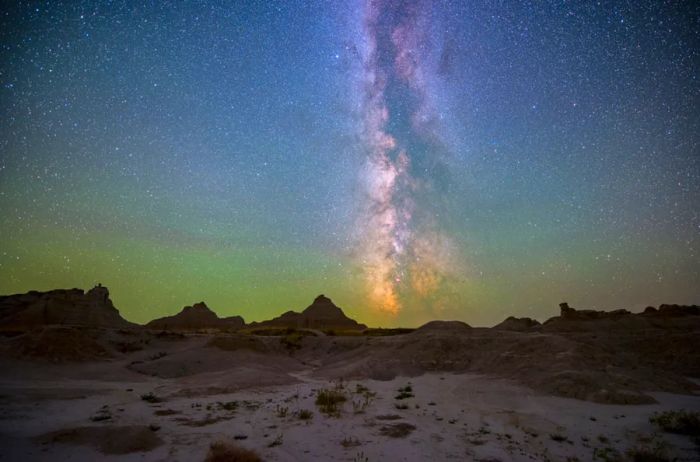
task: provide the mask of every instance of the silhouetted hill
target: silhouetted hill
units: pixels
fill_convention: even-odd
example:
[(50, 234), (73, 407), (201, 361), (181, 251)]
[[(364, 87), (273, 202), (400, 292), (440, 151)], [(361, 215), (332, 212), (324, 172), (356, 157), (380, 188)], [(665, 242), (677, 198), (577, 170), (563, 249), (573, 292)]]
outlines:
[(45, 292), (33, 291), (23, 294), (0, 296), (0, 327), (5, 330), (22, 330), (51, 325), (76, 326), (117, 328), (130, 328), (138, 326), (123, 319), (109, 297), (109, 292), (106, 287), (99, 285), (85, 293), (82, 289), (58, 289)]
[(243, 318), (239, 316), (235, 316), (224, 318), (219, 318), (217, 314), (207, 307), (203, 301), (190, 306), (185, 306), (179, 314), (156, 319), (151, 321), (145, 325), (146, 328), (156, 330), (173, 330), (190, 331), (210, 329), (220, 329), (224, 330), (231, 329), (239, 329), (245, 326)]
[(251, 327), (282, 327), (303, 328), (326, 329), (366, 329), (367, 326), (359, 323), (345, 315), (341, 308), (337, 307), (330, 298), (320, 295), (309, 306), (300, 313), (292, 311), (286, 312), (280, 316), (271, 320), (251, 324)]

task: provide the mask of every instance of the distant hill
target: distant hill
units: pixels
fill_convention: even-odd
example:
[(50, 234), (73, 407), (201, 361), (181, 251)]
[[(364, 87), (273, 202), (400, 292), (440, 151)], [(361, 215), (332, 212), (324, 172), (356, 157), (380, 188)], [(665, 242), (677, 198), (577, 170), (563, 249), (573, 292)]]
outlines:
[(540, 322), (537, 321), (528, 317), (518, 318), (511, 316), (492, 328), (499, 330), (518, 331), (527, 331), (541, 326)]
[(0, 296), (0, 327), (4, 330), (25, 330), (48, 325), (77, 326), (119, 328), (131, 328), (139, 326), (125, 320), (114, 306), (109, 296), (109, 292), (106, 287), (99, 285), (91, 289), (86, 293), (81, 289), (58, 289), (45, 292), (33, 291), (23, 294)]
[(211, 329), (232, 330), (236, 330), (245, 326), (244, 319), (239, 316), (235, 316), (224, 318), (219, 318), (217, 314), (207, 307), (203, 301), (190, 306), (185, 306), (178, 314), (160, 318), (151, 321), (144, 326), (148, 329), (159, 330), (171, 330), (190, 331)]
[(267, 321), (256, 323), (252, 323), (249, 327), (280, 327), (301, 328), (324, 329), (340, 329), (363, 330), (368, 327), (346, 316), (342, 310), (333, 303), (331, 299), (323, 295), (320, 295), (314, 299), (313, 303), (301, 312), (288, 311), (280, 316)]

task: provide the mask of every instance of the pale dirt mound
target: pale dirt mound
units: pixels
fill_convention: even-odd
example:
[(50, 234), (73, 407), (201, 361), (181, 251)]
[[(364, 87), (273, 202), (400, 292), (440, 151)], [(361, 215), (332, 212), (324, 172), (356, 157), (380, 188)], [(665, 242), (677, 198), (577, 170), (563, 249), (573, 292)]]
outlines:
[(52, 432), (36, 437), (41, 444), (65, 444), (90, 446), (104, 454), (121, 455), (139, 452), (148, 452), (160, 446), (164, 443), (154, 431), (145, 426), (94, 426), (90, 427), (80, 427)]
[[(192, 394), (196, 392), (204, 394), (215, 394), (258, 385), (278, 385), (297, 381), (288, 374), (304, 369), (303, 364), (285, 352), (278, 338), (257, 338), (236, 337), (216, 337), (208, 342), (203, 339), (192, 339), (189, 344), (177, 350), (171, 351), (164, 355), (160, 355), (133, 362), (127, 366), (129, 370), (145, 375), (163, 378), (177, 378), (186, 389), (184, 394)], [(249, 348), (248, 339), (259, 348)], [(231, 348), (227, 349), (211, 346), (212, 343)], [(277, 353), (272, 349), (276, 345)], [(265, 349), (261, 347), (269, 343)], [(244, 346), (240, 348), (239, 342)]]
[[(654, 402), (646, 391), (664, 391), (678, 393), (693, 393), (698, 387), (685, 378), (683, 371), (698, 369), (693, 361), (697, 354), (677, 357), (678, 363), (663, 368), (657, 360), (649, 361), (633, 350), (641, 338), (626, 346), (620, 335), (611, 336), (573, 338), (553, 334), (508, 332), (474, 328), (470, 333), (455, 335), (449, 332), (425, 332), (402, 336), (374, 339), (368, 343), (347, 342), (345, 350), (330, 354), (321, 360), (321, 366), (315, 373), (319, 376), (331, 378), (368, 378), (388, 380), (400, 375), (415, 376), (431, 371), (484, 373), (516, 381), (548, 394), (597, 402), (625, 404)], [(700, 348), (697, 336), (680, 335), (688, 344), (676, 339), (678, 348), (667, 342), (668, 355)]]
[(427, 323), (418, 328), (415, 332), (429, 332), (433, 331), (444, 332), (449, 332), (458, 333), (464, 331), (469, 331), (472, 327), (467, 324), (460, 321), (449, 321), (435, 320)]
[(101, 360), (112, 358), (114, 353), (101, 341), (99, 331), (66, 327), (47, 327), (27, 332), (3, 342), (4, 351), (8, 356), (18, 359), (44, 360), (52, 362), (63, 362)]
[(267, 338), (262, 336), (252, 335), (233, 335), (229, 336), (215, 336), (208, 341), (207, 346), (213, 347), (225, 351), (232, 351), (247, 350), (262, 353), (283, 353), (283, 346), (281, 341), (277, 338)]

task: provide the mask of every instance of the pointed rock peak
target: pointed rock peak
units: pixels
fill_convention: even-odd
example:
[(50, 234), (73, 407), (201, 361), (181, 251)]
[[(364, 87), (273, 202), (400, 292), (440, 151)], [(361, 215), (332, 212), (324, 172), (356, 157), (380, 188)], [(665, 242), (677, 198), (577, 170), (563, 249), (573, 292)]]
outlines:
[(315, 298), (313, 303), (316, 304), (333, 304), (332, 300), (324, 295), (325, 294), (320, 294), (322, 295), (319, 295)]
[(341, 309), (334, 304), (331, 299), (324, 295), (320, 295), (315, 298), (313, 303), (305, 309), (303, 313), (309, 315), (315, 315), (334, 316), (334, 317), (338, 316), (345, 317), (345, 316)]

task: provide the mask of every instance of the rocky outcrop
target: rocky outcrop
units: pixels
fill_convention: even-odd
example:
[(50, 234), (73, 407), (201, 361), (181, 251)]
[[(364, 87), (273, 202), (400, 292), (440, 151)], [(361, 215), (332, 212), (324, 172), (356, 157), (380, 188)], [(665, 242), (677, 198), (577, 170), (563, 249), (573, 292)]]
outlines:
[(0, 327), (4, 330), (26, 330), (49, 325), (96, 327), (113, 328), (130, 328), (138, 326), (123, 319), (109, 297), (109, 292), (107, 288), (98, 284), (86, 293), (81, 289), (59, 289), (46, 292), (31, 291), (23, 294), (0, 296)]
[(345, 315), (341, 308), (337, 307), (330, 298), (323, 295), (318, 295), (312, 304), (300, 313), (299, 312), (289, 311), (274, 319), (253, 324), (254, 327), (278, 327), (301, 328), (307, 328), (329, 330), (341, 330), (345, 329), (352, 330), (362, 330), (367, 328), (367, 326), (359, 323)]
[(513, 331), (517, 331), (522, 332), (532, 330), (537, 328), (542, 325), (539, 321), (532, 319), (528, 317), (518, 318), (511, 316), (500, 323), (494, 327), (494, 329), (501, 330)]
[(568, 303), (565, 302), (560, 304), (560, 314), (561, 318), (566, 319), (588, 320), (614, 317), (618, 316), (631, 315), (630, 311), (624, 309), (620, 309), (611, 311), (579, 310), (569, 307)]
[(700, 315), (700, 306), (696, 305), (688, 305), (666, 304), (662, 304), (654, 314), (661, 316), (695, 316)]
[(146, 324), (146, 328), (154, 330), (181, 331), (192, 331), (213, 329), (224, 330), (236, 330), (245, 326), (243, 318), (239, 316), (235, 316), (224, 318), (219, 318), (217, 314), (207, 307), (203, 301), (190, 306), (185, 306), (179, 314), (156, 319)]
[(625, 329), (647, 329), (656, 327), (675, 328), (691, 328), (700, 324), (700, 307), (693, 305), (688, 306), (680, 305), (662, 305), (657, 309), (653, 307), (648, 307), (641, 313), (634, 314), (624, 308), (610, 311), (584, 310), (579, 310), (572, 308), (566, 303), (560, 303), (560, 315), (549, 319), (543, 323), (542, 329), (546, 331), (571, 331)]

